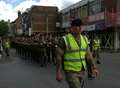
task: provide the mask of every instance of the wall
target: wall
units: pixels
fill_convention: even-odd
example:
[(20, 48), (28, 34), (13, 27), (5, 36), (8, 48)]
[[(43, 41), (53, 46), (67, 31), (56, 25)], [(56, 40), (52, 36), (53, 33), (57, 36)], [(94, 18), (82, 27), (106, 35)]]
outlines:
[(48, 32), (53, 31), (58, 31), (56, 29), (56, 25), (58, 13), (58, 11), (57, 7), (48, 7), (38, 6), (34, 6), (33, 8), (32, 6), (31, 13), (31, 20), (32, 26), (31, 24), (32, 30), (32, 32), (45, 32), (50, 31)]

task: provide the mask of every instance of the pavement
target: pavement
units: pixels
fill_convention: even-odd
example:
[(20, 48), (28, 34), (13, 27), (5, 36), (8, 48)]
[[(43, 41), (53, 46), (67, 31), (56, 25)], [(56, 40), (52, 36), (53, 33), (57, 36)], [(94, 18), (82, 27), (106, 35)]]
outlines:
[[(64, 80), (61, 82), (56, 81), (55, 78), (55, 66), (49, 64), (48, 66), (44, 67), (40, 67), (40, 65), (35, 63), (32, 63), (28, 60), (24, 60), (17, 56), (15, 52), (15, 50), (11, 50), (11, 54), (10, 57), (1, 57), (0, 62), (0, 88), (68, 88), (68, 86), (65, 80)], [(103, 52), (105, 53), (101, 53), (101, 60), (102, 64), (98, 65), (98, 70), (99, 68), (100, 73), (99, 77), (93, 80), (88, 80), (86, 77), (86, 81), (85, 84), (86, 88), (120, 88), (120, 68), (119, 70), (120, 64), (120, 53), (107, 53)]]

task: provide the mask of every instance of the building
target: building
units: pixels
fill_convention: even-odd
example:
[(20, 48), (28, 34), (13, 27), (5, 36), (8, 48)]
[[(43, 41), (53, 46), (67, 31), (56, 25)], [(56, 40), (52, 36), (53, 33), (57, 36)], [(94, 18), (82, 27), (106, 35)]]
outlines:
[(62, 28), (69, 28), (70, 26), (70, 21), (75, 18), (81, 18), (84, 24), (83, 28), (85, 32), (88, 36), (89, 37), (93, 38), (94, 36), (92, 35), (96, 35), (100, 37), (102, 42), (102, 48), (105, 49), (113, 49), (117, 51), (119, 49), (120, 49), (120, 18), (120, 0), (82, 0), (77, 3), (70, 6), (62, 10), (61, 9), (62, 19)]
[(20, 35), (24, 32), (22, 32), (22, 28), (21, 23), (22, 23), (21, 18), (19, 15), (18, 17), (14, 22), (13, 21), (11, 25), (12, 25), (14, 29), (12, 30), (14, 30), (14, 34), (19, 35)]
[(52, 32), (56, 32), (58, 31), (56, 25), (56, 21), (58, 25), (59, 20), (58, 22), (58, 9), (57, 7), (45, 6), (32, 6), (32, 7), (26, 10), (25, 12), (21, 13), (19, 11), (18, 18), (14, 21), (15, 31), (17, 34), (29, 35), (29, 36), (34, 33), (41, 32), (47, 32), (45, 33)]

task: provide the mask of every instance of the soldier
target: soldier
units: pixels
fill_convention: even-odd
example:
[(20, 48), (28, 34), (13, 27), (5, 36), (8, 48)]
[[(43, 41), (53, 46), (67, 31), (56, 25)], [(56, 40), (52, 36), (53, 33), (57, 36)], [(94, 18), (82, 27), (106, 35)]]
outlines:
[(41, 67), (46, 66), (47, 62), (47, 58), (46, 47), (47, 43), (46, 45), (45, 35), (47, 34), (42, 34), (41, 39), (42, 37), (40, 45), (41, 44), (40, 46), (41, 50), (40, 52), (42, 54), (40, 56), (42, 57), (40, 59)]
[(3, 54), (3, 49), (2, 38), (0, 38), (0, 58)]
[(52, 48), (51, 46), (52, 52), (52, 60), (53, 64), (56, 64), (56, 58), (55, 51), (57, 47), (57, 44), (58, 40), (57, 35), (54, 34), (51, 41), (52, 41)]
[(99, 38), (97, 37), (99, 36), (95, 36), (93, 40), (93, 48), (94, 58), (96, 59), (97, 63), (97, 64), (101, 64), (100, 59), (100, 54), (99, 56), (100, 50), (100, 45), (101, 43)]
[(3, 43), (6, 56), (9, 56), (10, 54), (10, 40), (7, 38), (6, 38)]
[(46, 48), (45, 46), (46, 50), (46, 61), (47, 65), (49, 63), (51, 63), (51, 58), (52, 60), (51, 55), (51, 45), (52, 47), (51, 36), (50, 38), (51, 34), (47, 34), (46, 39)]
[(76, 19), (71, 22), (71, 24), (70, 33), (66, 34), (62, 39), (60, 39), (58, 47), (56, 51), (57, 61), (56, 70), (57, 68), (56, 79), (59, 81), (61, 81), (63, 77), (62, 76), (62, 69), (64, 70), (66, 78), (66, 80), (69, 86), (69, 88), (84, 88), (84, 80), (85, 72), (87, 67), (86, 66), (86, 62), (85, 57), (88, 60), (91, 65), (92, 70), (94, 75), (97, 75), (98, 73), (97, 69), (91, 54), (90, 51), (89, 47), (88, 46), (88, 40), (86, 36), (81, 35), (81, 27), (82, 23), (80, 19)]

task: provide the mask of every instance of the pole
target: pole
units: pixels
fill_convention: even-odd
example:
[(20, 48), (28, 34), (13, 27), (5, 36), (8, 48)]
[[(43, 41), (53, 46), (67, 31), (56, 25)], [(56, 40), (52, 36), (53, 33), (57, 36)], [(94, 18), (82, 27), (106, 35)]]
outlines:
[[(115, 31), (114, 36), (114, 49), (116, 53), (118, 49), (118, 37), (117, 28), (116, 21), (116, 17), (114, 13), (113, 15), (113, 7), (112, 9), (112, 21), (115, 23), (113, 23), (115, 27), (115, 29), (114, 33)], [(114, 18), (113, 19), (113, 17), (114, 17)]]
[(46, 15), (46, 26), (47, 38), (48, 36), (48, 15)]

